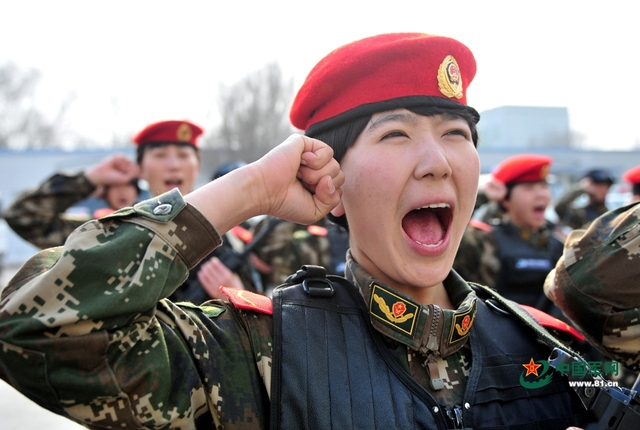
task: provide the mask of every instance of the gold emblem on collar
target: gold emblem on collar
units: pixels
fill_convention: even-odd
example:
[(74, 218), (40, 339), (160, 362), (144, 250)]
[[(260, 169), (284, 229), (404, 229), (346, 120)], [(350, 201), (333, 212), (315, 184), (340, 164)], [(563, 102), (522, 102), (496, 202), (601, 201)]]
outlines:
[(438, 84), (441, 93), (447, 97), (454, 97), (458, 99), (463, 98), (462, 78), (458, 64), (454, 57), (449, 54), (443, 61), (439, 67), (437, 76)]
[(179, 142), (187, 142), (191, 140), (192, 135), (192, 131), (190, 126), (186, 123), (181, 123), (176, 132), (176, 137)]
[(410, 336), (413, 334), (415, 322), (418, 314), (419, 308), (416, 304), (411, 302), (396, 294), (374, 283), (371, 290), (370, 313), (379, 320), (391, 327)]
[(455, 314), (452, 322), (450, 334), (449, 339), (449, 344), (455, 343), (465, 338), (469, 333), (474, 321), (476, 313), (476, 304), (475, 299), (470, 308), (465, 312)]

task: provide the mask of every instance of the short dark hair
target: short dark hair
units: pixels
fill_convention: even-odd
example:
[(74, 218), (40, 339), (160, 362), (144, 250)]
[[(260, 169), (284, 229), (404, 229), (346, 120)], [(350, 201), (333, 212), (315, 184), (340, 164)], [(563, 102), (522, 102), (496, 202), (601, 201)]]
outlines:
[[(316, 133), (307, 133), (308, 136), (322, 141), (329, 145), (334, 151), (334, 157), (339, 163), (348, 150), (354, 143), (357, 138), (362, 132), (371, 119), (372, 115), (367, 115), (350, 120), (343, 123), (332, 128), (322, 130)], [(459, 109), (454, 107), (426, 106), (422, 106), (408, 107), (407, 109), (416, 114), (424, 116), (434, 116), (441, 115), (451, 117), (457, 117), (466, 121), (470, 127), (471, 133), (472, 141), (477, 148), (479, 138), (476, 125), (477, 119), (466, 106), (461, 105)], [(338, 217), (328, 214), (327, 218), (333, 222), (348, 230), (348, 224), (345, 216)]]

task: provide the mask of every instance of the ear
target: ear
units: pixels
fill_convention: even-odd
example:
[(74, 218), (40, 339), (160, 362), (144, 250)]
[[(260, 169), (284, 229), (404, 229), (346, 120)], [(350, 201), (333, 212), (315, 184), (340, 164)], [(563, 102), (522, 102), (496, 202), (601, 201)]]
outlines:
[(330, 211), (333, 216), (338, 217), (339, 217), (345, 214), (345, 210), (341, 199), (340, 201), (336, 207)]

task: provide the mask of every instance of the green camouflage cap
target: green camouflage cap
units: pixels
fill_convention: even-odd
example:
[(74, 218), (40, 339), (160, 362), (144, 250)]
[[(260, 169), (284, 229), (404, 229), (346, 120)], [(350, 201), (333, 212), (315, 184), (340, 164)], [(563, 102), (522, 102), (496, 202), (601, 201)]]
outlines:
[(590, 342), (608, 356), (619, 361), (632, 370), (640, 370), (640, 202), (605, 213), (598, 218), (585, 230), (575, 230), (570, 233), (565, 243), (564, 252), (553, 271), (547, 277), (544, 288), (546, 295), (558, 305)]

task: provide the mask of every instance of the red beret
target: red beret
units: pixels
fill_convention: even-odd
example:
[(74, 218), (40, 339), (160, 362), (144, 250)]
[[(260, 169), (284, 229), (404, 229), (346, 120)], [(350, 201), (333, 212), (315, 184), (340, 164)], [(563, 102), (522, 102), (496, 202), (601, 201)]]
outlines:
[(550, 157), (541, 155), (531, 154), (520, 154), (508, 158), (495, 167), (492, 173), (494, 178), (505, 184), (511, 183), (530, 182), (536, 182), (545, 180), (552, 160)]
[(623, 174), (623, 178), (625, 181), (630, 183), (634, 185), (640, 183), (640, 165), (630, 169)]
[[(466, 91), (476, 72), (476, 64), (472, 53), (466, 46), (454, 39), (420, 33), (393, 33), (379, 35), (356, 41), (338, 48), (322, 59), (310, 72), (295, 98), (290, 113), (291, 123), (297, 128), (309, 132), (310, 126), (315, 131), (361, 116), (395, 108), (421, 105), (466, 106)], [(480, 115), (473, 109), (468, 108), (478, 120)]]
[(184, 121), (168, 120), (150, 124), (137, 134), (133, 139), (136, 145), (140, 145), (152, 142), (173, 143), (186, 143), (198, 147), (197, 139), (203, 132), (202, 128), (188, 121)]

